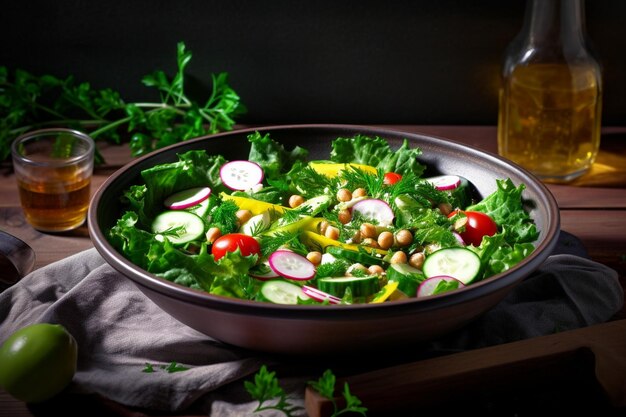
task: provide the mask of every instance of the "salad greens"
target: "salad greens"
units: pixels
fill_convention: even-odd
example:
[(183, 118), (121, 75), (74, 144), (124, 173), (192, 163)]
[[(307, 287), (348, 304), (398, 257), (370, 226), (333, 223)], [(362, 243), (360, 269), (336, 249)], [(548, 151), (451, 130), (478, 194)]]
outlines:
[[(496, 179), (497, 190), (480, 201), (475, 201), (469, 180), (455, 175), (424, 178), (425, 166), (420, 163), (421, 149), (411, 147), (406, 139), (398, 149), (392, 149), (384, 138), (359, 135), (334, 139), (328, 160), (308, 160), (308, 150), (298, 147), (289, 150), (266, 134), (256, 132), (248, 136), (250, 147), (248, 161), (263, 170), (263, 181), (234, 191), (229, 187), (230, 175), (238, 175), (238, 181), (249, 177), (245, 164), (238, 166), (235, 174), (223, 172), (227, 160), (221, 155), (209, 155), (203, 150), (194, 150), (178, 155), (179, 161), (154, 166), (142, 172), (143, 184), (132, 185), (122, 197), (125, 210), (108, 233), (109, 241), (129, 260), (147, 271), (179, 284), (218, 295), (287, 304), (329, 304), (376, 303), (453, 291), (509, 269), (533, 252), (538, 231), (522, 200), (523, 184), (516, 185), (509, 179)], [(176, 211), (164, 206), (164, 201), (176, 193), (186, 190), (190, 192), (203, 187), (210, 187), (209, 197)], [(191, 232), (184, 218), (198, 215), (206, 225), (200, 234)], [(173, 221), (170, 228), (155, 230), (155, 217), (167, 211)]]

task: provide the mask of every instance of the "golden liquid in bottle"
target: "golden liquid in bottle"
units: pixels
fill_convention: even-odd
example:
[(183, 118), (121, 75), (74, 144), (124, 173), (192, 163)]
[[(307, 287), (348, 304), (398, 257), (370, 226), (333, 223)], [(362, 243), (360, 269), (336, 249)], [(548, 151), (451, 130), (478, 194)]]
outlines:
[(498, 148), (500, 155), (524, 167), (546, 182), (564, 182), (569, 181), (585, 173), (595, 160), (600, 145), (601, 111), (601, 93), (597, 75), (593, 67), (570, 67), (566, 65), (550, 64), (533, 64), (515, 68), (510, 76), (505, 82), (500, 94), (498, 129)]

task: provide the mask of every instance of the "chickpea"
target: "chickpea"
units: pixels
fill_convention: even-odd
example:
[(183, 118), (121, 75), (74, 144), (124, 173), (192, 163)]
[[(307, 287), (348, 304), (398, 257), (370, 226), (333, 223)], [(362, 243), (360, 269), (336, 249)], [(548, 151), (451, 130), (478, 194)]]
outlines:
[(339, 237), (339, 235), (340, 233), (338, 228), (333, 226), (328, 226), (325, 231), (324, 236), (331, 239), (337, 240)]
[(348, 223), (352, 220), (352, 216), (350, 211), (346, 209), (345, 209), (338, 211), (338, 220), (344, 225)]
[(322, 220), (319, 225), (319, 233), (323, 235), (324, 235), (326, 231), (329, 226), (329, 222), (325, 220)]
[(353, 243), (357, 244), (362, 242), (362, 237), (360, 231), (356, 231), (352, 237), (351, 239), (352, 243)]
[(392, 233), (388, 231), (382, 231), (378, 236), (377, 240), (378, 246), (382, 249), (386, 250), (388, 249), (393, 245), (394, 241), (394, 237)]
[(205, 235), (207, 242), (212, 244), (213, 242), (219, 238), (222, 234), (220, 229), (216, 227), (211, 227), (206, 233)]
[(371, 265), (368, 269), (369, 273), (373, 275), (377, 275), (382, 276), (384, 273), (384, 269), (379, 265)]
[(395, 234), (395, 244), (400, 247), (404, 247), (410, 245), (413, 241), (413, 237), (412, 233), (408, 230), (406, 229), (402, 229)]
[(250, 210), (245, 209), (241, 209), (236, 212), (235, 215), (238, 219), (239, 225), (245, 224), (252, 216), (252, 214)]
[(421, 270), (423, 266), (425, 260), (425, 256), (422, 252), (418, 252), (413, 254), (409, 257), (409, 262), (408, 260), (409, 265)]
[(405, 252), (401, 251), (396, 251), (392, 256), (390, 260), (391, 265), (392, 264), (403, 264), (407, 263), (407, 256)]
[(440, 203), (438, 206), (439, 210), (443, 215), (447, 216), (451, 213), (453, 209), (451, 204), (449, 203)]
[(305, 200), (306, 199), (300, 195), (295, 194), (290, 196), (288, 203), (290, 208), (295, 208), (301, 205)]
[(361, 243), (362, 245), (374, 248), (378, 248), (379, 246), (376, 240), (372, 238), (365, 238)]
[(316, 266), (320, 264), (322, 259), (322, 254), (318, 251), (310, 251), (306, 256), (307, 259)]
[(368, 273), (369, 271), (365, 266), (359, 263), (355, 263), (350, 266), (346, 272), (347, 277), (348, 276), (352, 276), (352, 271), (357, 270), (359, 270), (365, 273)]
[(338, 201), (343, 202), (347, 202), (351, 200), (352, 198), (352, 192), (346, 188), (342, 188), (337, 191), (336, 197)]
[(375, 238), (377, 235), (376, 227), (373, 224), (369, 223), (362, 223), (360, 227), (361, 236), (364, 238)]
[(352, 193), (352, 197), (355, 198), (363, 197), (367, 196), (367, 192), (365, 188), (360, 187), (360, 188), (355, 189)]

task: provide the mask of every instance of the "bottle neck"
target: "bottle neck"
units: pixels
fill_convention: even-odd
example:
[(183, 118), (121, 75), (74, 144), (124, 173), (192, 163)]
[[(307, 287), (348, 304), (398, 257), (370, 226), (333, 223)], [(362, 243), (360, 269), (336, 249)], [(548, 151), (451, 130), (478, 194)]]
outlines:
[(585, 44), (585, 27), (584, 0), (528, 0), (525, 21), (526, 38), (529, 44), (538, 48), (553, 48), (562, 50), (573, 48), (579, 48)]

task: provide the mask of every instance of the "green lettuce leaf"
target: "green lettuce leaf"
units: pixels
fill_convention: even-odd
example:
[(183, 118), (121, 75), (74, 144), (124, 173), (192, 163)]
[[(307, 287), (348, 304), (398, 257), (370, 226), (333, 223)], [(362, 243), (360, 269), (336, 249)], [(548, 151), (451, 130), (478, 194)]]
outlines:
[(330, 160), (339, 163), (355, 163), (369, 165), (375, 167), (392, 153), (390, 146), (386, 140), (377, 136), (375, 137), (370, 137), (363, 135), (356, 135), (351, 138), (338, 137), (332, 143), (332, 149), (330, 155)]
[(147, 228), (149, 220), (162, 210), (164, 199), (175, 192), (194, 187), (203, 186), (210, 186), (215, 194), (225, 190), (219, 175), (219, 169), (226, 161), (222, 155), (209, 155), (203, 150), (192, 150), (178, 156), (179, 161), (171, 163), (158, 164), (141, 172), (146, 186), (145, 200), (143, 204), (145, 217), (140, 218), (142, 224)]
[(403, 175), (407, 175), (408, 173), (412, 173), (417, 177), (421, 177), (425, 169), (425, 166), (419, 163), (417, 158), (422, 154), (421, 148), (410, 148), (407, 140), (405, 139), (401, 147), (395, 151), (387, 155), (376, 167), (384, 172), (394, 172)]
[(467, 207), (466, 211), (479, 211), (488, 214), (499, 225), (506, 225), (508, 230), (505, 236), (506, 240), (509, 244), (529, 242), (534, 242), (539, 235), (536, 226), (529, 214), (523, 207), (522, 193), (525, 188), (524, 183), (516, 187), (510, 179), (503, 180), (497, 179), (497, 190), (478, 203)]
[(419, 148), (410, 148), (408, 140), (404, 140), (402, 146), (396, 150), (391, 149), (391, 148), (386, 140), (377, 136), (373, 137), (362, 135), (356, 135), (351, 138), (337, 138), (332, 143), (332, 148), (330, 156), (330, 161), (341, 163), (353, 163), (369, 165), (374, 167), (383, 172), (395, 172), (402, 175), (412, 172), (415, 176), (420, 177), (425, 169), (425, 167), (419, 163), (417, 157), (423, 154)]
[(296, 161), (306, 162), (308, 155), (308, 150), (298, 146), (290, 151), (286, 150), (283, 145), (275, 141), (268, 134), (262, 135), (258, 132), (253, 133), (247, 137), (251, 145), (249, 153), (248, 160), (259, 164), (262, 168), (266, 179), (279, 179), (282, 174), (289, 171)]

